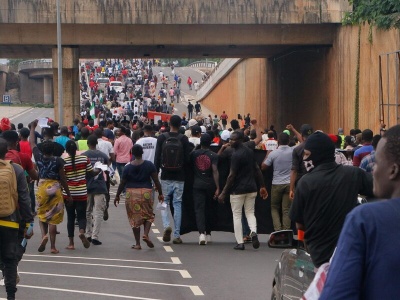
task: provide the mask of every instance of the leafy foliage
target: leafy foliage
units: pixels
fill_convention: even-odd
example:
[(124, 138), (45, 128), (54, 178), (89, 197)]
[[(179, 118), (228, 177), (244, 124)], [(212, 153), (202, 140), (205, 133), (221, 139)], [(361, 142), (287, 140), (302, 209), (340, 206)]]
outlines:
[(394, 28), (400, 29), (400, 0), (349, 0), (349, 3), (353, 5), (353, 11), (346, 14), (343, 21), (344, 25), (351, 25), (362, 24), (367, 23), (372, 26), (375, 26), (380, 29), (388, 30)]

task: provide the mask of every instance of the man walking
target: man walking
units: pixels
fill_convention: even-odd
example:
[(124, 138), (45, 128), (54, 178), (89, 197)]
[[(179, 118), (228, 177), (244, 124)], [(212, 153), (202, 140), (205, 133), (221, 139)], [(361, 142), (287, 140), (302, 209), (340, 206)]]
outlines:
[(292, 154), (293, 148), (288, 146), (289, 144), (289, 136), (285, 133), (279, 133), (278, 140), (279, 147), (275, 150), (268, 154), (265, 160), (262, 164), (261, 169), (265, 170), (269, 167), (273, 166), (273, 176), (271, 194), (271, 212), (274, 229), (275, 231), (284, 230), (289, 230), (291, 227), (291, 221), (289, 217), (289, 212), (291, 205), (291, 201), (289, 197), (290, 177), (292, 162)]
[[(182, 196), (184, 187), (185, 175), (184, 166), (189, 160), (189, 155), (190, 147), (188, 139), (185, 135), (178, 132), (181, 125), (181, 119), (177, 114), (170, 117), (170, 132), (161, 134), (157, 139), (157, 143), (155, 157), (155, 165), (158, 172), (161, 168), (161, 183), (164, 196), (164, 200), (167, 205), (170, 205), (170, 200), (172, 196), (174, 211), (174, 227), (175, 225), (173, 244), (179, 244), (183, 243), (180, 237), (180, 230), (182, 214)], [(172, 229), (170, 225), (168, 210), (162, 210), (161, 213), (163, 221), (164, 232), (163, 237), (163, 242), (169, 242), (171, 238)]]
[[(87, 223), (86, 230), (86, 236), (89, 242), (90, 242), (94, 245), (100, 245), (103, 243), (99, 241), (99, 235), (100, 229), (103, 219), (104, 213), (106, 209), (106, 196), (108, 193), (107, 187), (103, 172), (100, 173), (100, 174), (94, 177), (90, 177), (87, 182), (87, 191), (88, 195), (86, 214)], [(96, 135), (90, 135), (87, 140), (87, 144), (90, 149), (81, 155), (88, 156), (93, 168), (95, 163), (99, 162), (105, 165), (109, 165), (109, 158), (102, 152), (95, 149), (98, 143)], [(92, 224), (92, 218), (93, 220), (93, 227)]]
[[(5, 156), (8, 151), (7, 147), (7, 143), (4, 139), (0, 138), (0, 212), (0, 259), (1, 257), (0, 268), (4, 277), (4, 283), (6, 290), (8, 300), (15, 300), (17, 277), (17, 267), (19, 258), (18, 243), (18, 232), (21, 220), (28, 224), (34, 221), (30, 205), (30, 200), (27, 183), (23, 169), (18, 165), (5, 160)], [(25, 238), (29, 239), (32, 236), (33, 232), (28, 236), (25, 231)]]
[(231, 158), (231, 163), (230, 172), (225, 186), (218, 198), (219, 202), (223, 203), (227, 193), (230, 192), (230, 199), (233, 216), (235, 237), (238, 244), (233, 248), (236, 250), (245, 250), (244, 246), (242, 226), (242, 211), (243, 207), (251, 231), (250, 235), (252, 239), (253, 248), (257, 249), (260, 245), (257, 234), (257, 225), (254, 213), (255, 201), (257, 194), (257, 187), (256, 180), (260, 188), (260, 195), (264, 200), (269, 196), (265, 187), (262, 174), (255, 160), (253, 151), (243, 144), (243, 133), (240, 131), (234, 131), (230, 136), (230, 143), (234, 151)]
[(201, 112), (201, 104), (200, 106), (199, 101), (197, 101), (194, 107), (195, 109), (196, 115), (199, 115)]
[(224, 110), (220, 117), (222, 123), (222, 127), (224, 131), (226, 128), (228, 117), (228, 116), (225, 112)]
[(197, 227), (200, 235), (199, 238), (199, 245), (205, 245), (211, 241), (211, 221), (212, 223), (211, 207), (213, 199), (217, 198), (219, 194), (219, 175), (217, 167), (218, 163), (218, 155), (210, 150), (211, 138), (207, 133), (200, 136), (200, 149), (191, 152), (190, 158), (194, 173), (193, 198)]
[(193, 109), (194, 108), (193, 104), (189, 101), (189, 103), (187, 107), (188, 111), (188, 118), (189, 120), (192, 119)]
[(153, 135), (153, 127), (150, 125), (145, 125), (143, 129), (144, 136), (135, 143), (141, 145), (143, 149), (143, 153), (142, 158), (144, 160), (148, 160), (154, 163), (155, 154), (157, 142), (157, 140)]

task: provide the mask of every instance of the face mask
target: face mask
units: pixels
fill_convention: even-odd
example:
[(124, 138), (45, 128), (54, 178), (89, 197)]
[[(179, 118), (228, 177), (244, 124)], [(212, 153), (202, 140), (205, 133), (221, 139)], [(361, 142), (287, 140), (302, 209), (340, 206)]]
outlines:
[(309, 172), (313, 169), (314, 169), (315, 166), (313, 165), (313, 161), (310, 159), (306, 160), (303, 161), (303, 162), (307, 172)]

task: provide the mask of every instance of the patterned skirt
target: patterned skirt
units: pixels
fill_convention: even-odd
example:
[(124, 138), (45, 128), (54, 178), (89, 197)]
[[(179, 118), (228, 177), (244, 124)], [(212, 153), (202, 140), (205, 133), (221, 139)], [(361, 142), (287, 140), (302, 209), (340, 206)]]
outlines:
[(126, 199), (125, 204), (129, 222), (131, 227), (135, 228), (139, 227), (144, 224), (145, 221), (154, 222), (153, 203), (153, 196), (152, 189), (144, 188), (126, 188)]
[(40, 179), (36, 195), (36, 201), (37, 215), (40, 221), (46, 223), (54, 225), (60, 224), (63, 220), (64, 212), (64, 203), (63, 196), (61, 190), (59, 181), (55, 180), (45, 179)]

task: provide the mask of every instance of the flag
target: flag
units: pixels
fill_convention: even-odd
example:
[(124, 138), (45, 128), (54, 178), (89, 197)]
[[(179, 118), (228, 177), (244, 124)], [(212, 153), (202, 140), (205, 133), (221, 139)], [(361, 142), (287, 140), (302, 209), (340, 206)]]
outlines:
[(93, 120), (95, 120), (96, 117), (95, 112), (95, 103), (96, 102), (92, 101), (90, 109), (90, 115)]

